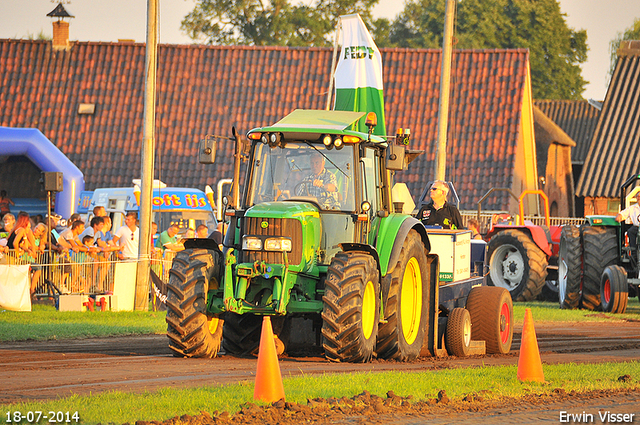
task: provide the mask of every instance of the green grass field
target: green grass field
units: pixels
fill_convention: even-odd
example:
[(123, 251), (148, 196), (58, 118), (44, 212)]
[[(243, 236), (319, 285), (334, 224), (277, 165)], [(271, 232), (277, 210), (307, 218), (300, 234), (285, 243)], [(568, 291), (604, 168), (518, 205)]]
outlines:
[[(51, 305), (33, 305), (33, 312), (16, 312), (0, 309), (0, 341), (43, 340), (73, 338), (84, 338), (141, 334), (158, 334), (166, 332), (165, 312), (59, 312)], [(541, 302), (514, 303), (514, 318), (517, 325), (523, 322), (525, 308), (530, 308), (535, 323), (546, 322), (614, 321), (624, 319), (640, 320), (640, 305), (637, 298), (629, 299), (627, 313), (620, 315), (606, 314), (584, 310), (561, 310), (557, 303)]]

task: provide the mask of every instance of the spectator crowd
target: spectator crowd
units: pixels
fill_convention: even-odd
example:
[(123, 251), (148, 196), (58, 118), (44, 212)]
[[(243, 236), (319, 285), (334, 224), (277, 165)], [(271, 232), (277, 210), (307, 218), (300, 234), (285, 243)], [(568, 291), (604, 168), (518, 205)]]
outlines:
[[(33, 299), (37, 293), (46, 293), (48, 289), (46, 285), (53, 284), (60, 293), (107, 293), (111, 290), (113, 267), (116, 261), (138, 261), (139, 237), (138, 217), (136, 212), (127, 212), (123, 225), (112, 233), (112, 220), (106, 213), (105, 208), (100, 206), (93, 209), (93, 214), (84, 222), (80, 214), (73, 214), (66, 220), (53, 212), (51, 216), (31, 215), (23, 211), (15, 215), (9, 211), (10, 202), (5, 202), (6, 207), (0, 215), (2, 220), (0, 231), (0, 263), (9, 264), (30, 264), (30, 290)], [(179, 227), (173, 224), (165, 231), (158, 235), (158, 224), (152, 223), (152, 234), (150, 243), (153, 248), (152, 257), (162, 259), (163, 253), (177, 251), (185, 248), (178, 237)], [(207, 237), (208, 231), (206, 226), (202, 225), (197, 228), (197, 237)], [(183, 239), (196, 236), (196, 229), (188, 229)], [(7, 199), (3, 190), (0, 194), (0, 206), (3, 199)]]

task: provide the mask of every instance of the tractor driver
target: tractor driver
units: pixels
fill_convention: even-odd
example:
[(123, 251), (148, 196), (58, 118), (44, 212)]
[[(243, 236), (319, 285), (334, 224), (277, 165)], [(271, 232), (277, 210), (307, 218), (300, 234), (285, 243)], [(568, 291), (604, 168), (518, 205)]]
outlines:
[(620, 222), (624, 221), (628, 218), (632, 219), (631, 220), (633, 225), (627, 230), (627, 234), (629, 239), (629, 245), (632, 249), (637, 247), (637, 240), (640, 221), (640, 190), (636, 195), (636, 203), (626, 208), (617, 214), (615, 221)]
[(459, 229), (463, 228), (462, 222), (462, 218), (457, 208), (453, 205), (447, 202), (447, 197), (449, 190), (447, 183), (437, 179), (432, 185), (430, 189), (430, 195), (431, 201), (419, 210), (417, 217), (424, 225), (432, 226), (437, 225), (441, 226), (445, 229)]
[(301, 196), (309, 196), (316, 197), (320, 205), (326, 209), (337, 209), (341, 207), (338, 201), (337, 182), (336, 176), (331, 172), (325, 169), (325, 160), (324, 156), (318, 153), (312, 153), (310, 160), (311, 174), (304, 178), (296, 187), (296, 195)]

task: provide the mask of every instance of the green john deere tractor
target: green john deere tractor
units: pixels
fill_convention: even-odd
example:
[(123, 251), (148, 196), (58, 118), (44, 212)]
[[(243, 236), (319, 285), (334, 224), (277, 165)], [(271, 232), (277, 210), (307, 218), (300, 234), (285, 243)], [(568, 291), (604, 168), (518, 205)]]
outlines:
[[(625, 313), (629, 294), (638, 295), (640, 263), (640, 251), (636, 248), (631, 247), (626, 238), (626, 233), (632, 224), (617, 222), (614, 216), (606, 215), (586, 216), (586, 223), (579, 227), (572, 225), (563, 226), (560, 239), (559, 266), (559, 300), (562, 308), (571, 309), (580, 307), (592, 310), (599, 310), (615, 313)], [(635, 201), (635, 195), (639, 190), (640, 174), (633, 174), (620, 186), (620, 205), (622, 209), (630, 205), (631, 200)]]
[[(476, 328), (492, 352), (507, 352), (511, 345), (513, 312), (508, 294), (484, 291), (501, 288), (477, 288), (472, 298), (474, 307), (468, 311), (463, 306), (473, 286), (481, 286), (482, 278), (466, 279), (458, 291), (449, 290), (439, 301), (438, 256), (432, 253), (426, 228), (412, 216), (394, 211), (391, 188), (395, 171), (403, 170), (420, 152), (407, 150), (408, 134), (401, 133), (389, 140), (371, 134), (375, 124), (375, 114), (367, 115), (368, 134), (349, 130), (365, 114), (356, 112), (297, 110), (273, 125), (248, 131), (248, 156), (244, 154), (240, 138), (235, 132), (236, 158), (233, 195), (225, 200), (225, 216), (230, 220), (222, 250), (210, 239), (189, 240), (175, 258), (168, 283), (167, 316), (169, 344), (177, 357), (215, 357), (221, 346), (227, 354), (248, 355), (257, 352), (263, 315), (271, 316), (279, 354), (296, 346), (320, 346), (329, 360), (361, 363), (376, 357), (404, 360), (441, 353), (447, 346), (452, 353), (463, 354), (474, 348), (471, 339), (471, 322), (484, 322)], [(201, 146), (201, 162), (214, 162), (215, 142), (204, 140)], [(248, 159), (244, 191), (240, 197), (238, 186), (241, 157)], [(324, 173), (323, 181), (313, 177)], [(487, 299), (495, 301), (488, 308)]]

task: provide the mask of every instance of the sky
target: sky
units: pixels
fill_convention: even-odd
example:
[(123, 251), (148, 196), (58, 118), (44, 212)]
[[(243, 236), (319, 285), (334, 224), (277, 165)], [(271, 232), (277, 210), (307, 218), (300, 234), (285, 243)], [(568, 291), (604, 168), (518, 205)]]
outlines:
[[(560, 6), (569, 27), (575, 30), (586, 29), (589, 49), (587, 62), (581, 65), (583, 78), (589, 82), (583, 95), (587, 99), (603, 100), (606, 93), (607, 79), (610, 63), (609, 43), (619, 33), (632, 26), (634, 19), (640, 18), (640, 0), (560, 0)], [(147, 0), (64, 0), (65, 9), (76, 18), (70, 19), (70, 39), (81, 41), (107, 41), (116, 42), (120, 39), (131, 39), (143, 43), (146, 39), (146, 16)], [(36, 37), (40, 32), (52, 37), (52, 19), (45, 15), (55, 8), (57, 1), (49, 0), (0, 0), (2, 15), (0, 19), (0, 38), (21, 38)], [(179, 30), (181, 20), (195, 5), (195, 0), (158, 0), (160, 5), (159, 18), (159, 42), (166, 44), (191, 44), (191, 40)], [(380, 0), (373, 11), (374, 17), (386, 17), (392, 20), (403, 9), (404, 0)]]

